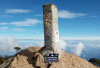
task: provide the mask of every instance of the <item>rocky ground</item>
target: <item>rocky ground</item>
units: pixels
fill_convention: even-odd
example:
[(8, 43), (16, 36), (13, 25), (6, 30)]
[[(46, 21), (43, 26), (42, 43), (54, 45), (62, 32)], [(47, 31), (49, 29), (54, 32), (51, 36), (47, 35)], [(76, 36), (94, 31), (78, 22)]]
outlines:
[(0, 64), (0, 68), (98, 68), (96, 67), (90, 63), (86, 60), (79, 57), (75, 55), (67, 53), (63, 51), (62, 50), (62, 55), (60, 59), (59, 58), (59, 62), (47, 63), (45, 63), (43, 55), (42, 55), (37, 51), (41, 50), (41, 47), (30, 47), (28, 48), (23, 50), (15, 55), (15, 57), (13, 57), (8, 60), (1, 65)]

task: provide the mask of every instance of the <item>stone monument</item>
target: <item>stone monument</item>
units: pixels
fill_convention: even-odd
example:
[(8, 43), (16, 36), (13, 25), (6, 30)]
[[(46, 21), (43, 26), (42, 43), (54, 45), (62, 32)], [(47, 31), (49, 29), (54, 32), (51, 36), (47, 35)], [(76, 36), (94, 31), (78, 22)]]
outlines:
[(43, 5), (43, 12), (44, 26), (44, 45), (45, 45), (42, 50), (42, 54), (45, 55), (49, 53), (52, 54), (60, 54), (61, 51), (59, 41), (59, 34), (58, 25), (58, 21), (57, 8), (55, 5), (51, 4), (45, 4), (47, 5)]

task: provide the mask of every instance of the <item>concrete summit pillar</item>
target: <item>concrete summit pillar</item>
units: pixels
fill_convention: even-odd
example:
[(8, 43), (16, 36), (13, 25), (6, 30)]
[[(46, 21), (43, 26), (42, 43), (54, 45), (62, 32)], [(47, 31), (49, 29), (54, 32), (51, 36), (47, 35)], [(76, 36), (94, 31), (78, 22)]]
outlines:
[(59, 54), (61, 50), (60, 48), (59, 39), (59, 34), (58, 25), (58, 21), (57, 8), (55, 5), (51, 4), (45, 4), (47, 5), (43, 5), (43, 12), (44, 26), (44, 41), (45, 47), (44, 45), (43, 53), (44, 55), (50, 53), (54, 54), (55, 53)]

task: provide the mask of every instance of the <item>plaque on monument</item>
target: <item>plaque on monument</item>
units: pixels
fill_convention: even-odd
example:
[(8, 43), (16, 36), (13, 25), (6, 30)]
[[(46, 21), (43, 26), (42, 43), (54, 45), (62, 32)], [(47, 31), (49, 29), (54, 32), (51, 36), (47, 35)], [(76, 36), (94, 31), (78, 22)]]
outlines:
[(46, 62), (58, 62), (59, 61), (58, 58), (59, 55), (57, 54), (47, 54), (46, 57)]

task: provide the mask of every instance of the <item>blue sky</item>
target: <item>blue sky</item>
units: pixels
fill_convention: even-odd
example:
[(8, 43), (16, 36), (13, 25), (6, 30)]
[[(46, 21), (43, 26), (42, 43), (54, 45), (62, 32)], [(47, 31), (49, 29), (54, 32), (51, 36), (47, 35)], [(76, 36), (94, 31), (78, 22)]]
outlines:
[[(2, 56), (5, 52), (5, 56), (7, 54), (11, 55), (9, 54), (15, 53), (15, 50), (13, 49), (15, 46), (19, 46), (22, 48), (26, 48), (26, 47), (35, 45), (36, 46), (43, 46), (44, 44), (44, 40), (43, 18), (43, 9), (42, 5), (51, 3), (55, 4), (58, 8), (58, 20), (60, 36), (60, 45), (62, 49), (69, 51), (75, 52), (75, 54), (79, 56), (82, 55), (80, 54), (88, 56), (87, 50), (86, 53), (87, 54), (81, 54), (84, 53), (85, 52), (81, 52), (86, 49), (90, 49), (91, 49), (96, 53), (92, 53), (91, 51), (88, 51), (91, 55), (96, 54), (98, 56), (99, 52), (98, 54), (99, 51), (94, 51), (96, 50), (100, 50), (99, 47), (100, 47), (100, 9), (100, 0), (0, 0), (0, 53)], [(99, 49), (93, 49), (92, 48), (93, 47), (97, 48)], [(71, 50), (70, 51), (68, 47), (70, 47)], [(79, 40), (83, 40), (84, 41), (81, 41)], [(15, 39), (16, 37), (17, 39), (17, 40)], [(91, 48), (90, 48), (89, 48), (90, 45)], [(22, 41), (22, 45), (21, 43)], [(67, 46), (67, 50), (66, 48)], [(78, 55), (77, 53), (78, 51)], [(33, 40), (30, 40), (31, 39)]]
[(100, 0), (0, 0), (0, 36), (11, 36), (19, 38), (22, 37), (24, 38), (27, 37), (38, 39), (43, 39), (43, 13), (42, 15), (43, 9), (42, 5), (51, 3), (55, 4), (58, 8), (59, 26), (60, 37), (67, 38), (65, 37), (81, 38), (85, 37), (85, 38), (89, 37), (91, 39), (92, 36), (92, 39), (97, 38), (97, 39), (99, 38), (100, 40)]

